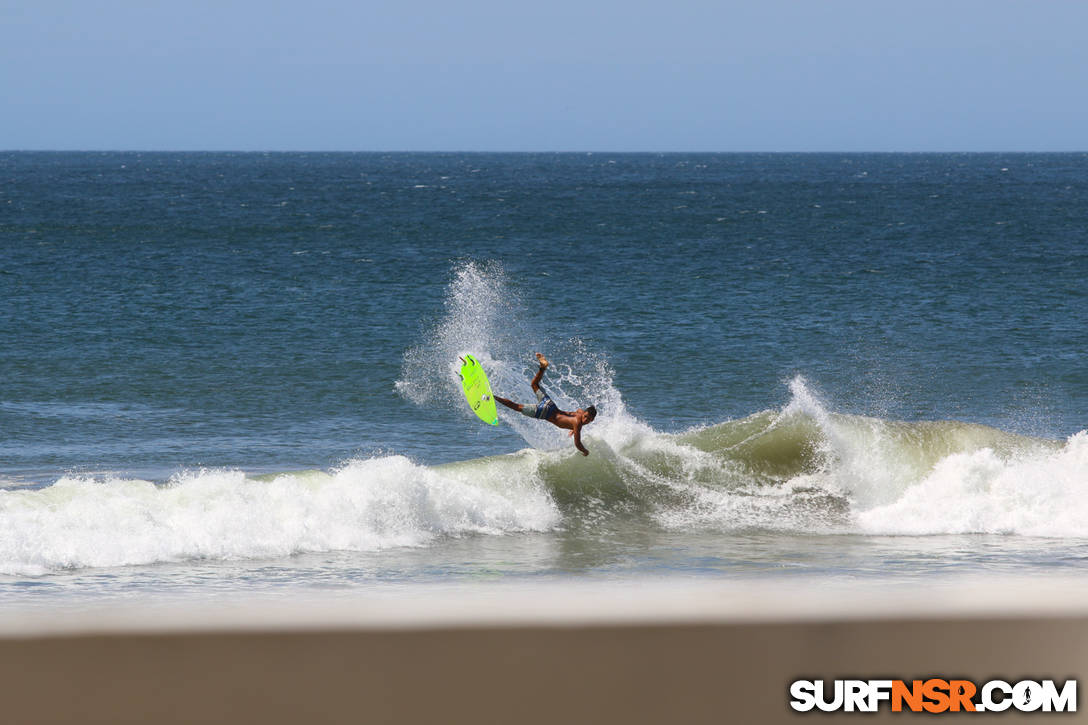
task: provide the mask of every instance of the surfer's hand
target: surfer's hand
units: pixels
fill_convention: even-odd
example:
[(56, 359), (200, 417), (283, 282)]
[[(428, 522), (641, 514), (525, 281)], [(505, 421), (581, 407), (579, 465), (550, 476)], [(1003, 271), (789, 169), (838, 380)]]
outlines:
[(582, 451), (581, 451), (583, 456), (587, 456), (589, 455), (589, 451), (588, 450), (584, 450)]

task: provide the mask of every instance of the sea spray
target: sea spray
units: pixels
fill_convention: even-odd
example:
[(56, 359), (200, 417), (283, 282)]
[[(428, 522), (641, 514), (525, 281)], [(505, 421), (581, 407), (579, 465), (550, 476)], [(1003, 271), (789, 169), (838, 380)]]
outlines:
[(802, 376), (795, 376), (790, 382), (791, 400), (783, 411), (780, 419), (800, 415), (814, 422), (820, 432), (813, 445), (820, 453), (822, 485), (849, 495), (854, 505), (865, 507), (890, 501), (917, 477), (918, 472), (909, 459), (902, 460), (883, 420), (862, 416), (845, 416), (832, 414), (820, 397)]
[[(543, 352), (551, 363), (542, 384), (561, 409), (571, 410), (596, 404), (601, 414), (583, 436), (612, 440), (652, 432), (628, 414), (620, 394), (613, 384), (613, 372), (606, 357), (566, 330), (550, 330), (545, 323), (546, 313), (524, 303), (522, 295), (531, 293), (521, 280), (511, 280), (500, 263), (468, 261), (456, 266), (446, 293), (442, 317), (423, 333), (423, 342), (406, 352), (396, 390), (418, 406), (438, 405), (460, 412), (468, 421), (472, 416), (465, 406), (457, 376), (459, 357), (470, 353), (482, 362), (495, 393), (520, 403), (536, 404), (529, 382), (538, 368), (533, 352)], [(500, 419), (534, 449), (553, 450), (571, 446), (566, 432), (499, 407)]]
[[(467, 262), (456, 268), (446, 293), (444, 315), (423, 334), (423, 342), (405, 353), (400, 377), (396, 383), (397, 391), (418, 405), (440, 403), (452, 406), (460, 403), (461, 388), (456, 384), (459, 357), (471, 353), (485, 364), (493, 385), (503, 382), (505, 371), (501, 363), (521, 344), (532, 339), (526, 323), (520, 319), (517, 293), (508, 283), (502, 266), (496, 262), (483, 263)], [(515, 331), (521, 331), (521, 336), (515, 336)]]

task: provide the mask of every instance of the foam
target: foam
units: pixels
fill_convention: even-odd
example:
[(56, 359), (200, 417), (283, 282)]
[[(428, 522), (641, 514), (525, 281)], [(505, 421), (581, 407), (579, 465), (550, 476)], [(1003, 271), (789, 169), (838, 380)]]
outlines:
[(398, 546), (423, 546), (443, 536), (549, 530), (560, 523), (557, 510), (532, 476), (501, 483), (479, 479), (473, 472), (429, 469), (398, 455), (357, 461), (329, 474), (320, 472), (286, 473), (263, 480), (249, 478), (239, 471), (200, 471), (177, 475), (167, 486), (132, 479), (66, 477), (41, 490), (0, 491), (0, 574), (36, 575), (62, 569), (129, 565), (199, 559), (243, 559), (283, 557), (298, 553), (340, 550), (369, 551)]
[(804, 478), (828, 491), (841, 491), (849, 502), (852, 515), (852, 531), (873, 534), (1012, 534), (1047, 537), (1088, 537), (1088, 432), (1080, 432), (1064, 442), (1021, 436), (980, 425), (951, 421), (896, 422), (873, 418), (829, 414), (801, 377), (790, 384), (794, 395), (782, 416), (798, 411), (812, 419), (819, 429), (820, 464), (812, 474), (791, 479), (792, 485)]
[(1008, 533), (1038, 536), (1087, 536), (1088, 509), (1084, 495), (1088, 486), (1088, 433), (1081, 433), (1064, 442), (1020, 436), (980, 425), (953, 421), (906, 422), (832, 413), (802, 377), (790, 381), (791, 399), (781, 411), (762, 413), (677, 436), (677, 440), (711, 456), (686, 454), (682, 445), (673, 454), (681, 459), (671, 468), (671, 485), (688, 490), (693, 502), (688, 506), (661, 511), (658, 518), (672, 528), (702, 527), (729, 531), (751, 529), (813, 533), (918, 534)]
[(860, 528), (865, 532), (887, 534), (915, 534), (997, 533), (1047, 537), (1088, 537), (1088, 432), (1083, 431), (1071, 437), (1058, 451), (1038, 450), (1018, 455), (1003, 455), (991, 448), (949, 455), (937, 463), (931, 472), (893, 503), (859, 512), (857, 518)]

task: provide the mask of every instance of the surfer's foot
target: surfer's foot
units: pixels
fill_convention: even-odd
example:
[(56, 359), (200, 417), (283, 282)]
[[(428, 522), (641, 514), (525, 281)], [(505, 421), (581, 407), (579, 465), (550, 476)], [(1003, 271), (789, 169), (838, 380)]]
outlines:
[(537, 352), (535, 355), (539, 363), (541, 370), (546, 370), (550, 364), (548, 360), (544, 357), (542, 353)]

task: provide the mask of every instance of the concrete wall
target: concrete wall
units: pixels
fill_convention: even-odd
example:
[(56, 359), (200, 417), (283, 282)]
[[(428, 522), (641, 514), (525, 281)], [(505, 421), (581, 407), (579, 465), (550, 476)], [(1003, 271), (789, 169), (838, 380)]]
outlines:
[[(873, 721), (873, 714), (799, 715), (789, 709), (788, 683), (795, 679), (954, 677), (973, 680), (1068, 679), (1088, 672), (1088, 598), (1079, 584), (1013, 594), (1004, 585), (987, 588), (987, 597), (951, 589), (937, 595), (842, 591), (815, 593), (803, 589), (736, 585), (726, 588), (492, 590), (466, 595), (438, 591), (370, 600), (97, 611), (57, 618), (47, 613), (5, 616), (0, 624), (0, 714), (9, 723), (386, 723), (770, 723), (807, 718), (822, 722)], [(1015, 722), (1025, 718), (1063, 722), (1088, 722), (1080, 714), (975, 714), (968, 722)], [(883, 711), (876, 719), (913, 717)]]

